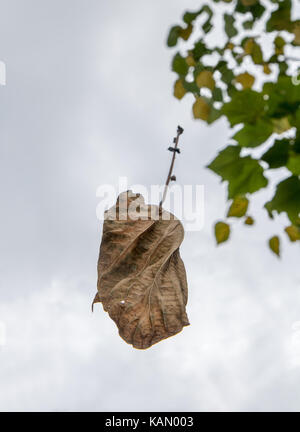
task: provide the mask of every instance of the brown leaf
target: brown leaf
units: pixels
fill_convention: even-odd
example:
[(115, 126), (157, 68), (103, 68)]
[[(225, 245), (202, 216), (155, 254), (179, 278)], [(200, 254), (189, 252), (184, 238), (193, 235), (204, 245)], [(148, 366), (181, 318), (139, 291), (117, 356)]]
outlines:
[[(183, 240), (184, 232), (181, 222), (173, 215), (163, 210), (159, 215), (158, 206), (145, 205), (142, 196), (133, 194), (128, 191), (119, 195), (116, 205), (106, 212), (99, 258), (98, 263), (98, 276), (97, 293), (94, 302), (102, 302), (103, 307), (118, 326), (120, 336), (128, 343), (139, 349), (145, 349), (160, 341), (181, 331), (183, 327), (189, 325), (185, 308), (187, 301), (187, 284), (185, 268), (179, 253), (179, 247)], [(140, 219), (134, 216), (134, 210), (139, 211)], [(117, 219), (113, 220), (116, 212)]]

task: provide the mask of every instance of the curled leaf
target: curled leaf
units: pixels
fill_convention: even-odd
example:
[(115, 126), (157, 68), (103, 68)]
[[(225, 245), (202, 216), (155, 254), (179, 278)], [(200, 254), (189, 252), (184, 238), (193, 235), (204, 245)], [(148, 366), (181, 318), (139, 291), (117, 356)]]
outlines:
[(128, 191), (119, 195), (116, 205), (106, 212), (99, 258), (98, 263), (98, 277), (97, 292), (94, 303), (101, 302), (105, 311), (107, 311), (118, 327), (120, 336), (128, 343), (139, 349), (145, 349), (166, 338), (176, 334), (189, 324), (185, 308), (187, 301), (187, 284), (185, 268), (179, 253), (179, 248), (184, 236), (184, 232), (181, 222), (173, 215), (163, 210), (159, 212), (158, 206), (145, 205), (143, 197)]

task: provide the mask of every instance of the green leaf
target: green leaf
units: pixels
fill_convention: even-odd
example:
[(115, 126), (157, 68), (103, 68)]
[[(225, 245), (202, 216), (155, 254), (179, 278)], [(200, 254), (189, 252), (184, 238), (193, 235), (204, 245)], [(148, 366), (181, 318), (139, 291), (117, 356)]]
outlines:
[(184, 16), (183, 17), (183, 21), (188, 24), (190, 24), (200, 15), (204, 12), (208, 14), (208, 18), (203, 25), (203, 29), (206, 34), (212, 27), (211, 23), (210, 22), (213, 15), (213, 11), (212, 10), (208, 5), (204, 5), (199, 11), (195, 12), (188, 12), (190, 11), (185, 12)]
[(269, 167), (273, 169), (281, 167), (286, 165), (288, 160), (290, 147), (290, 143), (288, 139), (284, 139), (280, 140), (276, 140), (271, 148), (265, 153), (263, 155), (260, 159), (268, 163)]
[(244, 195), (247, 193), (253, 193), (264, 187), (268, 184), (268, 180), (263, 176), (263, 169), (257, 160), (253, 159), (249, 156), (241, 158), (240, 153), (241, 149), (237, 146), (229, 146), (220, 152), (214, 161), (207, 167), (217, 174), (222, 177), (223, 180), (228, 181), (228, 198), (231, 199), (239, 195)]
[(284, 54), (284, 46), (286, 45), (286, 41), (280, 36), (277, 36), (274, 41), (275, 49), (275, 54), (278, 55)]
[(239, 144), (242, 147), (256, 147), (260, 145), (266, 141), (270, 136), (273, 132), (273, 126), (268, 122), (264, 120), (259, 120), (254, 124), (246, 124), (241, 130), (236, 133), (233, 137)]
[(199, 61), (200, 58), (205, 55), (211, 53), (211, 51), (206, 45), (202, 40), (199, 41), (197, 43), (196, 42), (192, 51), (193, 56), (195, 60), (195, 61)]
[(167, 41), (167, 46), (169, 47), (173, 47), (177, 44), (180, 33), (181, 27), (177, 25), (178, 26), (174, 26), (170, 29)]
[(254, 63), (255, 64), (259, 64), (259, 65), (264, 63), (263, 54), (261, 48), (258, 43), (254, 42), (251, 55), (252, 59)]
[(230, 227), (227, 223), (221, 222), (217, 222), (215, 225), (215, 236), (217, 243), (218, 244), (222, 243), (228, 240), (228, 239), (230, 235)]
[(185, 80), (183, 80), (183, 86), (187, 92), (190, 92), (194, 94), (199, 92), (199, 89), (195, 83), (196, 82), (189, 82)]
[(279, 3), (278, 9), (273, 12), (272, 13), (270, 17), (270, 18), (266, 24), (266, 29), (269, 33), (270, 32), (277, 30), (285, 30), (290, 31), (292, 27), (291, 20), (291, 7), (292, 5), (291, 0), (284, 0)]
[(246, 213), (248, 208), (249, 202), (249, 201), (247, 198), (243, 197), (238, 197), (234, 199), (231, 205), (227, 214), (227, 217), (243, 217)]
[(278, 184), (275, 194), (272, 200), (266, 203), (265, 206), (269, 213), (270, 217), (273, 217), (273, 212), (275, 211), (279, 214), (283, 212), (286, 212), (292, 224), (298, 225), (300, 221), (299, 215), (300, 211), (300, 179), (296, 176), (291, 176)]
[(286, 76), (287, 72), (289, 66), (286, 61), (278, 61), (279, 71), (279, 76)]
[(225, 13), (224, 15), (225, 27), (225, 31), (228, 37), (231, 38), (237, 35), (238, 33), (234, 25), (235, 21), (234, 17), (231, 15)]
[(173, 71), (178, 73), (181, 76), (185, 76), (188, 72), (189, 67), (184, 57), (182, 57), (178, 52), (174, 57), (173, 59), (172, 68)]
[(200, 11), (194, 12), (190, 12), (188, 11), (184, 13), (183, 20), (185, 23), (190, 24), (197, 18), (200, 13)]
[(238, 0), (237, 3), (236, 8), (235, 10), (240, 13), (245, 13), (250, 12), (252, 15), (254, 20), (260, 18), (264, 12), (265, 11), (265, 7), (259, 2), (261, 1), (247, 0)]
[(263, 95), (268, 98), (266, 101), (266, 113), (269, 117), (280, 118), (291, 115), (296, 113), (299, 108), (300, 104), (300, 86), (295, 86), (292, 82), (291, 77), (287, 76), (280, 76), (277, 82), (274, 83), (272, 82), (265, 83), (263, 87)]
[(297, 226), (293, 225), (291, 225), (285, 228), (285, 232), (286, 232), (291, 242), (295, 242), (299, 240), (300, 240), (300, 230)]
[(291, 171), (291, 173), (295, 175), (300, 176), (300, 154), (295, 153), (291, 153), (288, 160), (287, 164), (287, 168)]
[(213, 12), (211, 8), (207, 5), (204, 5), (202, 9), (203, 9), (203, 11), (207, 13), (208, 17), (207, 19), (202, 26), (204, 33), (208, 33), (212, 28), (213, 26), (211, 22), (211, 20), (213, 16)]
[(221, 77), (223, 82), (228, 85), (231, 84), (235, 77), (235, 76), (232, 70), (228, 68), (226, 61), (222, 60), (220, 61), (219, 61), (215, 68), (217, 70), (221, 73)]
[(278, 236), (273, 236), (269, 241), (269, 246), (273, 253), (277, 255), (279, 258), (280, 254), (280, 240)]
[(221, 102), (223, 102), (223, 93), (221, 88), (215, 87), (212, 93), (212, 94), (214, 101)]
[(213, 107), (213, 106), (210, 102), (210, 111), (209, 116), (207, 122), (209, 124), (211, 124), (217, 120), (222, 116), (221, 111)]
[(251, 20), (247, 20), (243, 22), (243, 25), (244, 29), (249, 30), (247, 29), (252, 29), (255, 22), (256, 21)]
[(263, 98), (262, 94), (249, 89), (244, 90), (236, 92), (233, 96), (231, 101), (225, 104), (222, 109), (223, 114), (227, 117), (232, 127), (233, 126), (240, 123), (254, 123), (261, 117), (264, 112), (264, 108), (265, 102)]

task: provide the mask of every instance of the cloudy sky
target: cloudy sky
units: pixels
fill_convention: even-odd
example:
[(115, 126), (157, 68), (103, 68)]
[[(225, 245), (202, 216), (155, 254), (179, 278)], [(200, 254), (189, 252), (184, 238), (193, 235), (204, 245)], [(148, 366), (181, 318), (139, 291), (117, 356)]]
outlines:
[[(272, 190), (258, 192), (249, 211), (258, 222), (252, 229), (236, 222), (230, 243), (216, 248), (212, 228), (214, 220), (222, 218), (226, 210), (225, 187), (213, 173), (203, 168), (228, 141), (231, 133), (224, 119), (209, 127), (191, 118), (191, 98), (179, 102), (172, 97), (173, 74), (170, 70), (171, 51), (165, 47), (168, 26), (178, 21), (185, 8), (198, 8), (199, 0), (150, 1), (138, 0), (0, 0), (0, 58), (7, 66), (7, 85), (0, 87), (0, 191), (1, 195), (0, 290), (0, 410), (91, 411), (167, 410), (198, 411), (300, 410), (300, 293), (299, 246), (290, 244), (283, 238), (283, 255), (280, 261), (267, 249), (266, 240), (280, 231), (287, 221), (283, 216), (271, 223), (260, 205), (272, 194)], [(103, 184), (117, 184), (119, 176), (127, 176), (129, 183), (147, 185), (164, 183), (171, 155), (167, 150), (178, 123), (185, 128), (181, 144), (182, 153), (176, 162), (177, 184), (203, 184), (205, 189), (205, 224), (200, 232), (187, 232), (180, 252), (186, 266), (189, 288), (188, 314), (191, 324), (178, 335), (162, 342), (145, 351), (135, 350), (121, 339), (114, 324), (98, 303), (92, 315), (90, 308), (96, 289), (96, 267), (103, 223), (96, 218), (97, 188)]]

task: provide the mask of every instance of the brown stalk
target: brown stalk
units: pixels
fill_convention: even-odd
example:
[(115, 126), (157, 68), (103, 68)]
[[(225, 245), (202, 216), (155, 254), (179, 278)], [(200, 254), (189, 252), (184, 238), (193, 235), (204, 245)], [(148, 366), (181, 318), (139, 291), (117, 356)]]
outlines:
[(175, 145), (172, 158), (170, 167), (164, 190), (162, 199), (159, 204), (159, 208), (161, 211), (162, 205), (166, 197), (167, 192), (169, 184), (172, 179), (172, 174), (174, 166), (176, 155), (178, 147), (179, 139), (180, 136), (183, 132), (184, 131), (182, 127), (180, 126), (178, 126), (177, 131), (177, 135), (175, 139), (174, 140)]

